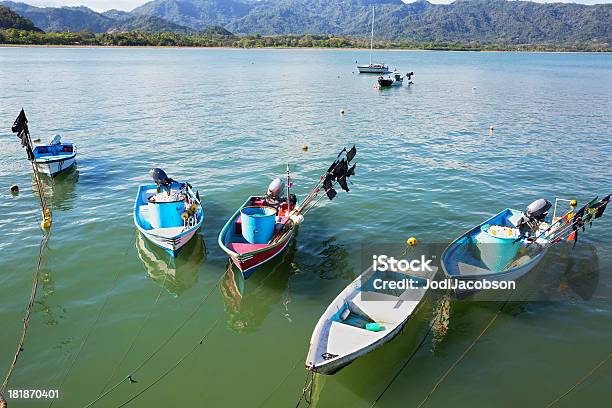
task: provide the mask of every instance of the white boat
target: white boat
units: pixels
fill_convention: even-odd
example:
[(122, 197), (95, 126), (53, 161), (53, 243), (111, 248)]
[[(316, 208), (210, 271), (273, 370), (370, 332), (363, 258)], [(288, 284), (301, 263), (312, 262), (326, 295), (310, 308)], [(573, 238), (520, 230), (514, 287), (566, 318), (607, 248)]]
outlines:
[(71, 143), (61, 143), (61, 135), (56, 135), (48, 145), (37, 145), (32, 151), (38, 171), (51, 177), (54, 177), (63, 172), (75, 166), (77, 150), (75, 145)]
[(374, 29), (374, 5), (372, 8), (372, 19), (371, 36), (370, 59), (369, 64), (365, 65), (358, 65), (357, 68), (360, 73), (381, 74), (386, 74), (390, 72), (389, 68), (386, 64), (382, 63), (373, 63), (372, 60), (373, 43)]
[(179, 250), (189, 242), (203, 223), (203, 213), (202, 204), (198, 193), (193, 191), (189, 183), (180, 183), (171, 179), (160, 169), (154, 169), (150, 172), (156, 184), (143, 185), (139, 186), (134, 208), (134, 222), (138, 229), (149, 241), (165, 250), (172, 256), (177, 256)]
[[(313, 332), (305, 365), (308, 370), (322, 374), (333, 374), (342, 368), (393, 339), (416, 311), (427, 290), (424, 286), (426, 280), (434, 276), (435, 270), (424, 277), (412, 276), (398, 272), (391, 273), (402, 275), (401, 279), (412, 278), (419, 282), (418, 288), (392, 291), (374, 291), (370, 284), (376, 278), (380, 276), (381, 272), (375, 272), (372, 266), (345, 288), (328, 307), (319, 320)], [(380, 331), (370, 330), (368, 324), (378, 324)]]

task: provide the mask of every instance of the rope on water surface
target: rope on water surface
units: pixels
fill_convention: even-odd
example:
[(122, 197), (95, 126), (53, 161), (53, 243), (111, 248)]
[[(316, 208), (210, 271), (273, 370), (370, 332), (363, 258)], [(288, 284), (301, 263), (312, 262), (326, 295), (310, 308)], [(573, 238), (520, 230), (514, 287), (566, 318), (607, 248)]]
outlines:
[(417, 408), (424, 406), (429, 399), (437, 389), (440, 384), (445, 380), (452, 371), (463, 359), (475, 345), (478, 341), (486, 332), (493, 324), (501, 313), (510, 300), (511, 294), (508, 298), (498, 310), (485, 327), (473, 341), (459, 357), (436, 382), (433, 387), (428, 394), (419, 404)]
[(408, 364), (420, 349), (423, 345), (431, 332), (434, 326), (435, 322), (432, 322), (429, 326), (427, 331), (423, 337), (421, 341), (413, 352), (402, 366), (397, 372), (388, 384), (379, 395), (372, 403), (370, 406), (370, 408), (374, 407), (387, 391), (398, 377), (403, 370)]
[(154, 303), (152, 307), (150, 307), (146, 317), (143, 322), (130, 344), (129, 347), (115, 366), (111, 374), (104, 385), (100, 392), (99, 396), (103, 394), (120, 367), (134, 347), (137, 340), (141, 335), (151, 316), (153, 311), (157, 305), (161, 297), (167, 278), (168, 274), (164, 274), (164, 279), (160, 287), (158, 294)]
[(130, 371), (129, 375), (125, 377), (85, 406), (86, 408), (94, 405), (121, 385), (128, 380), (131, 382), (135, 382), (132, 377), (137, 372), (165, 347), (181, 330), (198, 312), (215, 290), (225, 275), (225, 273), (221, 275), (221, 276), (213, 286), (209, 292), (205, 294), (197, 306), (177, 328), (152, 352), (134, 369)]
[[(310, 406), (312, 399), (312, 388), (314, 377), (314, 373), (310, 371), (307, 375), (304, 386), (302, 392), (302, 393), (296, 405), (295, 404), (295, 408), (298, 408), (303, 400), (307, 401), (308, 406)], [(309, 395), (310, 399), (306, 398), (307, 392)]]
[[(120, 408), (125, 406), (139, 397), (159, 382), (174, 370), (201, 345), (202, 345), (212, 331), (214, 330), (221, 320), (222, 314), (219, 314), (215, 322), (199, 341), (186, 353), (169, 368), (143, 389), (135, 394), (122, 404), (117, 407)], [(127, 377), (132, 383), (137, 382), (132, 379), (131, 375)], [(122, 382), (126, 380), (124, 379)]]
[(23, 319), (23, 325), (17, 348), (10, 366), (0, 387), (0, 396), (8, 385), (11, 376), (16, 366), (18, 358), (24, 349), (24, 345), (27, 332), (29, 326), (30, 318), (36, 296), (37, 290), (40, 280), (40, 269), (44, 258), (44, 254), (50, 234), (50, 230), (46, 230), (43, 234), (39, 247), (39, 257), (34, 276), (30, 297), (25, 316)]
[(276, 385), (264, 400), (260, 403), (259, 407), (263, 407), (267, 401), (271, 398), (284, 383), (289, 377), (293, 371), (294, 371), (302, 357), (299, 357), (295, 362), (291, 368), (284, 377), (281, 381), (281, 382)]
[(571, 392), (585, 381), (612, 358), (612, 353), (609, 353), (606, 357), (590, 370), (587, 374), (574, 384), (564, 393), (547, 405), (547, 408), (552, 407), (565, 397), (571, 393)]
[[(121, 268), (117, 268), (115, 275), (113, 279), (113, 284), (106, 296), (102, 306), (99, 310), (95, 319), (88, 331), (85, 335), (74, 358), (66, 370), (58, 387), (60, 390), (63, 386), (70, 372), (74, 367), (81, 353), (91, 334), (96, 326), (100, 320), (103, 313), (107, 305), (111, 295), (118, 284)], [(135, 234), (133, 234), (129, 245), (124, 254), (124, 260), (129, 250), (129, 247), (133, 245)], [(57, 399), (52, 399), (49, 405), (49, 408), (52, 407), (56, 400)]]

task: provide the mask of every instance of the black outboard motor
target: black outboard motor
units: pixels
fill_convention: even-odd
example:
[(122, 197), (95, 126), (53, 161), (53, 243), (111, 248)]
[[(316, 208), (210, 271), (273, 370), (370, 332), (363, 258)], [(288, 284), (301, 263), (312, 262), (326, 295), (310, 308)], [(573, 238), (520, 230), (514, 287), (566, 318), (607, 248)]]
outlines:
[(162, 189), (169, 193), (170, 193), (171, 189), (171, 185), (174, 180), (172, 178), (168, 177), (166, 173), (162, 169), (158, 168), (152, 168), (149, 173), (157, 186), (157, 193), (161, 192)]
[(519, 221), (517, 226), (523, 236), (526, 232), (533, 232), (537, 231), (539, 224), (544, 221), (545, 218), (548, 214), (548, 210), (553, 206), (548, 200), (544, 199), (538, 199), (530, 204), (527, 208), (523, 217)]

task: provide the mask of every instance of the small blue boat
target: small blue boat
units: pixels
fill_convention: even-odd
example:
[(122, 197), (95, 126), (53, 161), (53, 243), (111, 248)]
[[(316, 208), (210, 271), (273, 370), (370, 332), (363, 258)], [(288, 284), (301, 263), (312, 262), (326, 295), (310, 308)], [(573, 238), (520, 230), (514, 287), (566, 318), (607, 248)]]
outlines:
[(165, 250), (173, 257), (177, 255), (180, 249), (191, 240), (203, 223), (203, 212), (201, 200), (198, 192), (194, 192), (189, 183), (181, 183), (169, 178), (163, 170), (155, 168), (150, 172), (156, 184), (140, 185), (137, 194), (134, 209), (134, 221), (138, 229), (149, 241)]
[(547, 200), (540, 199), (536, 201), (529, 206), (525, 212), (512, 209), (505, 209), (462, 235), (450, 244), (442, 254), (442, 266), (446, 277), (462, 281), (486, 280), (507, 281), (518, 279), (536, 266), (543, 257), (551, 243), (550, 238), (555, 232), (545, 220), (551, 205)]
[(37, 145), (32, 151), (39, 172), (54, 177), (61, 173), (70, 169), (75, 165), (77, 150), (75, 145), (71, 143), (61, 143), (61, 135), (56, 135), (49, 145)]

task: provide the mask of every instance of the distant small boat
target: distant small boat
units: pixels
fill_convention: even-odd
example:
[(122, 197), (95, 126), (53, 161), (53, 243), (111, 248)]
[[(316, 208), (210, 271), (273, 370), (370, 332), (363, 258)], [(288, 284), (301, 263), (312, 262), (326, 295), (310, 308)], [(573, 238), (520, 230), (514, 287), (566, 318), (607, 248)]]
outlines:
[(75, 145), (71, 143), (61, 143), (61, 137), (58, 133), (48, 145), (37, 145), (32, 151), (39, 172), (54, 177), (63, 172), (70, 169), (75, 165), (77, 150)]
[[(426, 293), (426, 279), (431, 278), (435, 271), (426, 277), (412, 276), (398, 272), (385, 272), (386, 277), (390, 273), (395, 275), (392, 280), (412, 278), (417, 282), (418, 288), (408, 289), (404, 291), (389, 291), (385, 293), (374, 290), (372, 282), (382, 272), (376, 272), (371, 267), (351, 283), (333, 300), (319, 320), (313, 332), (305, 365), (308, 370), (322, 374), (333, 374), (357, 359), (380, 347), (395, 337), (414, 314)], [(363, 295), (367, 292), (367, 299)]]
[(365, 65), (358, 65), (357, 68), (360, 73), (381, 74), (386, 74), (390, 72), (389, 68), (386, 64), (382, 63), (373, 63), (372, 60), (373, 43), (374, 31), (374, 5), (372, 8), (372, 17), (371, 36), (370, 59), (369, 64)]
[(165, 250), (172, 256), (176, 256), (178, 252), (195, 234), (202, 224), (203, 220), (203, 213), (202, 204), (198, 193), (194, 191), (189, 183), (180, 183), (169, 178), (163, 170), (157, 168), (150, 171), (155, 184), (143, 185), (139, 186), (134, 208), (134, 221), (138, 229), (149, 241)]

